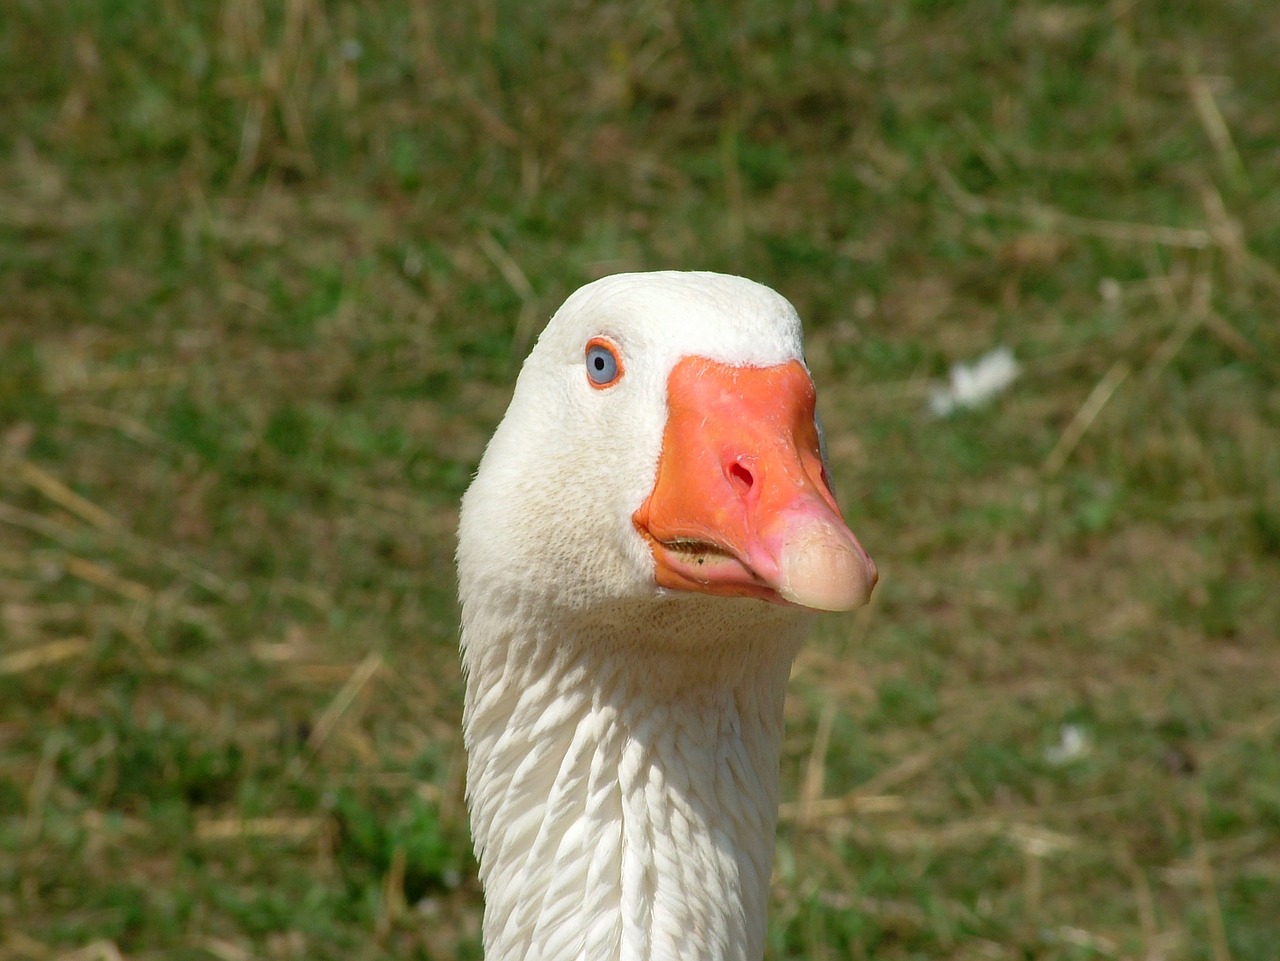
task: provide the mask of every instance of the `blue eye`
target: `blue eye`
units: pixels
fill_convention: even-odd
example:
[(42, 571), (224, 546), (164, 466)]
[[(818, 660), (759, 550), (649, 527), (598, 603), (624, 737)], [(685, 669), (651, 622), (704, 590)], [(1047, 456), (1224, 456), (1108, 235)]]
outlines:
[(585, 351), (585, 361), (589, 382), (593, 387), (604, 388), (614, 385), (622, 376), (622, 366), (615, 345), (602, 338), (594, 338), (588, 342)]

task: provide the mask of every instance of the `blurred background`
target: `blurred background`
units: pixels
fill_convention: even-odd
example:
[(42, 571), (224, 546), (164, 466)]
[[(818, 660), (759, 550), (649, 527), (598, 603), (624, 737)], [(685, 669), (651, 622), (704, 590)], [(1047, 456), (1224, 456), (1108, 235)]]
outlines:
[(825, 619), (797, 663), (790, 696), (768, 958), (1275, 960), (1280, 923), (1280, 10), (1253, 2), (936, 0), (472, 3), (3, 1), (0, 20), (0, 959), (477, 959), (480, 901), (463, 808), (453, 542), (457, 503), (540, 325), (576, 286), (619, 269), (704, 268), (744, 274), (777, 288), (800, 309), (844, 511), (883, 571), (871, 608)]

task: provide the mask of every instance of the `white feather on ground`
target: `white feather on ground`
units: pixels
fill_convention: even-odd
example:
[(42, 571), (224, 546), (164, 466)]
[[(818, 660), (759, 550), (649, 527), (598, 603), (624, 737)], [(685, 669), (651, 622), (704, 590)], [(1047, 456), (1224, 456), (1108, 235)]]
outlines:
[(958, 409), (975, 409), (985, 405), (1010, 387), (1019, 374), (1021, 369), (1009, 347), (1001, 346), (987, 353), (971, 364), (957, 364), (952, 366), (949, 384), (934, 390), (930, 399), (930, 411), (936, 417), (946, 417)]

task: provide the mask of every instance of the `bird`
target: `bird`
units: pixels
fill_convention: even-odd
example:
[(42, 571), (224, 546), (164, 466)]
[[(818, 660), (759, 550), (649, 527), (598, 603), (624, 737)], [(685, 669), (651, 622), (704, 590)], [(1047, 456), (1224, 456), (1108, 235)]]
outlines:
[(510, 401), (460, 505), (457, 548), (467, 805), (484, 901), (482, 940), (488, 961), (757, 961), (762, 957), (778, 808), (783, 702), (792, 661), (817, 612), (849, 610), (867, 602), (878, 578), (875, 565), (845, 522), (832, 492), (798, 314), (785, 297), (750, 279), (708, 272), (657, 271), (609, 275), (577, 289), (555, 312), (523, 363)]

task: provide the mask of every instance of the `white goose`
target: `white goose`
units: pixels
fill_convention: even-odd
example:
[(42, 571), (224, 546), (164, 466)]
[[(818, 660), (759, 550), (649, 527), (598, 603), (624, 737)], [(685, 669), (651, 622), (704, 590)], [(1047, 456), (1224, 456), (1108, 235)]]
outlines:
[(759, 959), (763, 954), (766, 906), (775, 835), (784, 690), (795, 651), (816, 610), (845, 610), (866, 602), (876, 580), (876, 569), (842, 519), (828, 487), (797, 313), (771, 289), (741, 278), (703, 272), (614, 275), (581, 288), (556, 312), (523, 366), (512, 399), (462, 503), (458, 553), (466, 698), (464, 722), (471, 824), (486, 900), (482, 938), (489, 961), (603, 961), (607, 959)]

